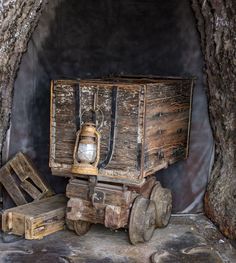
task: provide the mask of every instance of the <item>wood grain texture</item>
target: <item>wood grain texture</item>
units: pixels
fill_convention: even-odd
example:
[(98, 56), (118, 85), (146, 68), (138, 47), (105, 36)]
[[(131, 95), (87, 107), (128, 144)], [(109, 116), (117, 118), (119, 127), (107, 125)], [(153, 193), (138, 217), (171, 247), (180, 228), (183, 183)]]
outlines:
[[(222, 225), (222, 231), (229, 236), (235, 236), (233, 232), (235, 228), (235, 215), (229, 211), (235, 211), (234, 202), (234, 189), (232, 189), (235, 179), (235, 107), (235, 39), (235, 0), (221, 1), (209, 0), (205, 1), (201, 0), (192, 0), (193, 6), (198, 23), (202, 46), (205, 57), (208, 88), (210, 106), (209, 109), (213, 131), (215, 135), (217, 156), (215, 162), (215, 167), (212, 173), (212, 179), (208, 189), (208, 193), (213, 193), (207, 199), (208, 215), (218, 224)], [(46, 1), (16, 0), (13, 5), (11, 1), (4, 1), (1, 7), (0, 26), (1, 42), (0, 61), (1, 69), (0, 73), (1, 91), (1, 103), (0, 107), (1, 113), (0, 140), (0, 145), (1, 153), (7, 130), (9, 126), (14, 81), (21, 57), (27, 47), (27, 43), (36, 25)], [(230, 208), (225, 209), (225, 202)], [(223, 187), (226, 183), (229, 187)]]
[(97, 224), (97, 223), (104, 224), (105, 214), (105, 206), (103, 205), (99, 205), (95, 207), (93, 205), (90, 201), (85, 200), (78, 198), (70, 198), (67, 205), (67, 216), (66, 214), (67, 219), (68, 219), (73, 221), (80, 220)]
[[(14, 1), (14, 3), (5, 0), (1, 2), (0, 25), (0, 47), (1, 45), (0, 54), (0, 123), (1, 121), (0, 130), (0, 157), (1, 157), (4, 143), (9, 125), (12, 103), (13, 87), (16, 74), (23, 54), (27, 48), (27, 44), (36, 25), (43, 9), (45, 6), (47, 1), (37, 0), (20, 0)], [(0, 159), (0, 165), (2, 165), (2, 157)]]
[(233, 0), (208, 0), (204, 1), (200, 0), (192, 0), (192, 5), (198, 23), (198, 27), (201, 37), (202, 48), (205, 60), (205, 72), (207, 76), (209, 108), (211, 124), (215, 141), (215, 160), (213, 168), (205, 197), (205, 211), (208, 217), (219, 226), (220, 229), (227, 237), (236, 239), (236, 204), (235, 200), (236, 184), (236, 105), (236, 88), (236, 69), (235, 65), (236, 49), (236, 2)]
[(28, 156), (20, 152), (15, 156), (3, 166), (0, 170), (0, 182), (4, 187), (16, 205), (22, 205), (27, 203), (26, 198), (26, 192), (33, 200), (37, 200), (53, 195), (53, 192), (51, 188), (48, 184), (42, 177)]
[(50, 197), (27, 204), (13, 208), (5, 210), (2, 216), (2, 230), (5, 232), (10, 232), (16, 235), (24, 236), (27, 239), (40, 239), (48, 235), (64, 228), (67, 199), (64, 195), (61, 194)]
[[(186, 158), (187, 152), (191, 108), (192, 80), (184, 79), (166, 79), (144, 78), (138, 79), (129, 77), (120, 79), (119, 78), (99, 80), (85, 80), (75, 81), (61, 80), (52, 82), (51, 103), (51, 139), (50, 164), (53, 174), (57, 175), (72, 176), (71, 169), (73, 150), (75, 139), (75, 130), (78, 124), (76, 123), (78, 119), (82, 122), (87, 122), (92, 121), (93, 116), (92, 111), (94, 107), (95, 96), (97, 96), (95, 109), (97, 109), (96, 118), (101, 136), (101, 161), (103, 161), (109, 153), (109, 144), (112, 139), (114, 144), (110, 159), (107, 165), (99, 170), (99, 176), (100, 180), (105, 180), (102, 178), (120, 183), (135, 184), (140, 184), (143, 178), (179, 160)], [(112, 123), (112, 111), (114, 107), (113, 103), (112, 90), (115, 88), (117, 92), (116, 103), (116, 117), (115, 124)], [(115, 131), (114, 138), (111, 137), (111, 125), (115, 125)]]
[[(134, 201), (139, 195), (145, 198), (149, 199), (154, 186), (157, 182), (155, 176), (148, 178), (142, 187), (125, 187), (116, 185), (101, 183), (97, 183), (92, 189), (92, 193), (90, 193), (90, 188), (88, 180), (72, 179), (70, 180), (66, 190), (66, 195), (70, 199), (68, 203), (67, 215), (67, 219), (74, 221), (80, 220), (92, 223), (98, 223), (103, 224), (107, 227), (113, 229), (118, 229), (122, 227), (128, 228), (130, 212)], [(159, 202), (163, 200), (158, 200)]]
[(133, 201), (137, 195), (136, 192), (125, 189), (121, 186), (115, 186), (115, 185), (99, 183), (94, 187), (92, 196), (90, 196), (90, 190), (88, 181), (76, 179), (71, 179), (68, 185), (66, 190), (66, 194), (70, 199), (68, 205), (67, 219), (75, 221), (80, 220), (92, 223), (99, 223), (103, 224), (107, 227), (113, 229), (118, 229), (122, 227), (126, 227), (128, 224), (129, 213), (129, 209)]
[[(127, 207), (132, 202), (136, 195), (136, 194), (131, 191), (124, 190), (121, 186), (117, 186), (108, 184), (98, 183), (94, 188), (93, 200), (94, 204), (112, 205), (116, 206)], [(91, 199), (89, 196), (89, 185), (88, 181), (75, 179), (71, 179), (68, 184), (66, 189), (66, 193), (67, 197), (72, 198), (74, 197), (83, 199), (84, 200), (90, 201)]]
[(12, 199), (16, 205), (22, 205), (27, 203), (25, 197), (16, 184), (16, 183), (11, 173), (11, 171), (9, 167), (5, 166), (1, 168), (0, 173), (0, 181), (1, 183), (9, 194)]
[(162, 80), (155, 83), (147, 84), (146, 108), (145, 129), (145, 165), (145, 174), (149, 175), (156, 171), (161, 167), (165, 167), (179, 160), (185, 159), (187, 156), (188, 141), (192, 94), (192, 80)]

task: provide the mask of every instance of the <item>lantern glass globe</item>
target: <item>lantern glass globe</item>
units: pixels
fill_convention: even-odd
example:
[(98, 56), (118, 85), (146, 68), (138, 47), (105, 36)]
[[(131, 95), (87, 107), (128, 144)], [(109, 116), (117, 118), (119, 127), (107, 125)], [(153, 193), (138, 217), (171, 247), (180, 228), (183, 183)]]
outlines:
[(91, 163), (95, 162), (96, 158), (96, 154), (97, 148), (96, 144), (93, 143), (89, 144), (79, 143), (77, 155), (78, 161), (82, 163)]

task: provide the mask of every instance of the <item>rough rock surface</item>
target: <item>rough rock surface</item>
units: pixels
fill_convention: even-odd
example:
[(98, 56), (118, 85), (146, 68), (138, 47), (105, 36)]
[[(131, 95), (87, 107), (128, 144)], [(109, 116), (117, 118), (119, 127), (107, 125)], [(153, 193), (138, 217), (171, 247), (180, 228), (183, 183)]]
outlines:
[(216, 148), (216, 154), (214, 167), (205, 197), (205, 211), (208, 217), (217, 224), (222, 232), (227, 236), (231, 238), (236, 238), (236, 99), (235, 87), (236, 81), (236, 2), (232, 0), (192, 0), (193, 6), (198, 23), (198, 26), (201, 37), (201, 42), (206, 64), (205, 70), (207, 77), (209, 106), (209, 110)]
[[(209, 100), (209, 108), (212, 126), (216, 144), (216, 157), (214, 167), (205, 198), (205, 209), (206, 213), (214, 222), (218, 224), (222, 232), (229, 237), (236, 238), (236, 168), (235, 154), (236, 150), (235, 144), (236, 124), (235, 81), (236, 83), (236, 50), (235, 46), (236, 38), (236, 2), (232, 0), (192, 0), (193, 8), (195, 12), (201, 37), (203, 52), (205, 57)], [(0, 110), (0, 153), (2, 152), (3, 144), (9, 124), (12, 101), (12, 95), (14, 80), (23, 52), (26, 50), (28, 41), (36, 25), (42, 9), (47, 2), (44, 0), (1, 0), (0, 5)]]
[[(47, 1), (39, 0), (1, 0), (0, 3), (0, 124), (0, 154), (2, 151), (4, 142), (9, 124), (12, 102), (13, 87), (15, 78), (23, 52), (25, 52), (27, 48), (27, 44), (35, 27), (36, 26), (42, 10)], [(0, 162), (1, 164), (1, 157)]]

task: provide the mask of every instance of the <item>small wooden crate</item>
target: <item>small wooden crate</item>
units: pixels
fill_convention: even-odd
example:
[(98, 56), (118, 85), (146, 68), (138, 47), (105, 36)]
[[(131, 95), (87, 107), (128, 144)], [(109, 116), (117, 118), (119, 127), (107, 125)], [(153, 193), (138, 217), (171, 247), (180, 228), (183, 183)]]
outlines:
[(39, 200), (53, 195), (54, 193), (49, 185), (36, 168), (33, 163), (27, 155), (19, 152), (0, 169), (0, 182), (4, 187), (14, 202), (17, 206), (26, 204), (28, 203), (27, 194), (34, 200)]
[(146, 177), (175, 162), (186, 158), (188, 154), (192, 95), (193, 79), (171, 78), (115, 78), (111, 79), (83, 80), (78, 81), (66, 80), (58, 80), (52, 81), (51, 92), (51, 117), (50, 166), (54, 175), (71, 176), (71, 168), (73, 161), (73, 152), (76, 132), (81, 126), (81, 122), (92, 121), (88, 111), (93, 108), (96, 101), (97, 120), (100, 127), (101, 139), (101, 145), (99, 171), (98, 180), (129, 185), (142, 185)]
[(3, 232), (5, 232), (25, 237), (25, 239), (40, 239), (50, 234), (63, 229), (64, 228), (66, 211), (67, 199), (65, 195), (59, 194), (54, 196), (13, 208), (4, 211), (2, 217), (2, 228)]

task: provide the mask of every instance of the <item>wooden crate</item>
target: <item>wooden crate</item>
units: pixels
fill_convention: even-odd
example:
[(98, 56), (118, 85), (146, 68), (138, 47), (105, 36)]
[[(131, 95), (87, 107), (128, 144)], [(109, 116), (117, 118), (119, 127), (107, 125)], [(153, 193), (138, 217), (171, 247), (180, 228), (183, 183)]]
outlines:
[(192, 94), (193, 84), (193, 79), (169, 78), (115, 78), (111, 79), (74, 81), (70, 80), (56, 80), (51, 82), (51, 117), (50, 166), (54, 175), (71, 176), (72, 157), (74, 148), (76, 131), (81, 127), (81, 123), (92, 119), (88, 109), (93, 108), (95, 93), (97, 97), (96, 104), (98, 111), (97, 119), (100, 126), (101, 140), (101, 161), (99, 165), (99, 180), (127, 184), (142, 185), (146, 177), (175, 162), (186, 158), (188, 154)]
[(54, 196), (13, 208), (5, 210), (2, 216), (2, 229), (4, 232), (11, 233), (16, 235), (23, 236), (27, 239), (40, 239), (50, 234), (63, 229), (64, 228), (66, 211), (67, 199), (65, 195), (59, 194)]
[(0, 169), (0, 182), (4, 187), (16, 205), (22, 205), (28, 203), (27, 196), (29, 196), (34, 200), (38, 200), (47, 197), (52, 196), (54, 193), (49, 185), (40, 174), (30, 159), (26, 154), (19, 152)]

